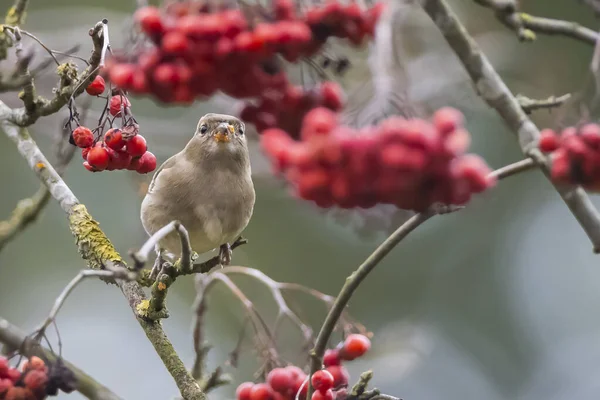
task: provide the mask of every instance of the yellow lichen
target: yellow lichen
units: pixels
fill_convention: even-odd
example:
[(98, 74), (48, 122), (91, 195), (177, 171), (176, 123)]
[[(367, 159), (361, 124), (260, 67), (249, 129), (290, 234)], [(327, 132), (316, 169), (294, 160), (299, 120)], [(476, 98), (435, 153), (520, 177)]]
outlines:
[(144, 300), (143, 300), (136, 306), (136, 310), (139, 316), (144, 317), (148, 317), (148, 312), (150, 305), (150, 301), (146, 299)]
[(8, 11), (5, 18), (5, 23), (6, 25), (15, 26), (21, 25), (25, 22), (26, 12), (24, 11), (19, 12), (15, 6), (12, 6)]
[(158, 290), (161, 291), (165, 290), (167, 287), (165, 283), (161, 282), (159, 282), (157, 286)]
[(70, 230), (75, 237), (82, 258), (88, 261), (89, 267), (93, 269), (103, 269), (104, 265), (109, 262), (125, 265), (123, 260), (110, 241), (99, 227), (99, 223), (92, 218), (83, 204), (78, 204), (73, 207), (69, 213)]
[(40, 170), (45, 168), (45, 164), (41, 162), (39, 162), (36, 164), (36, 168), (40, 169)]

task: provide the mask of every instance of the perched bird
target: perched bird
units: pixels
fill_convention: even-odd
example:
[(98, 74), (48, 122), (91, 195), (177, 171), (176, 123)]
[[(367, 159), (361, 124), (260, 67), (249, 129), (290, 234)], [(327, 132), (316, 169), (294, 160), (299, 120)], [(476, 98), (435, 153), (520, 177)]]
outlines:
[[(255, 193), (251, 175), (251, 169), (244, 122), (230, 115), (208, 113), (203, 116), (199, 121), (194, 135), (183, 150), (166, 160), (155, 172), (141, 207), (141, 220), (146, 232), (151, 235), (174, 220), (179, 221), (188, 231), (192, 250), (199, 254), (207, 252), (220, 247), (221, 265), (229, 264), (231, 257), (230, 245), (246, 227), (252, 215), (255, 201)], [(165, 259), (175, 260), (181, 256), (181, 243), (177, 232), (172, 232), (157, 244), (157, 261), (152, 275), (158, 273)]]

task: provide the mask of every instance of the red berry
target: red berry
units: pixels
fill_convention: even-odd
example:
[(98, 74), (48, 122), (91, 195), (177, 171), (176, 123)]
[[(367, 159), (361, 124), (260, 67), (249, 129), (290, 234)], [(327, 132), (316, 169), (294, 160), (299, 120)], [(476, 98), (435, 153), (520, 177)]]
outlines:
[(97, 75), (91, 83), (87, 86), (86, 91), (89, 94), (95, 96), (99, 95), (103, 93), (105, 89), (105, 80), (99, 75)]
[(463, 114), (459, 111), (453, 108), (449, 107), (443, 107), (435, 112), (433, 116), (433, 122), (437, 130), (443, 135), (451, 132), (459, 127), (463, 125)]
[(130, 165), (132, 157), (126, 151), (122, 150), (114, 150), (110, 149), (109, 153), (110, 159), (109, 165), (107, 169), (111, 169), (117, 170), (126, 169)]
[(131, 105), (130, 101), (128, 100), (126, 96), (122, 95), (116, 95), (111, 97), (109, 104), (109, 111), (111, 115), (116, 116), (121, 116), (121, 110), (122, 106), (125, 109), (130, 107)]
[(5, 377), (7, 372), (9, 369), (10, 368), (8, 360), (4, 357), (0, 356), (0, 378)]
[[(580, 130), (580, 135), (584, 142), (589, 146), (595, 149), (600, 149), (600, 125), (592, 123), (583, 126)], [(540, 146), (541, 148), (541, 143)]]
[(21, 372), (17, 369), (12, 367), (6, 372), (5, 377), (9, 379), (14, 383), (16, 383), (21, 377)]
[(347, 385), (349, 380), (349, 375), (345, 367), (341, 366), (331, 366), (326, 369), (334, 377), (334, 382), (333, 387), (336, 388)]
[(165, 29), (164, 25), (162, 21), (160, 10), (158, 8), (151, 6), (147, 6), (137, 10), (134, 15), (134, 20), (139, 23), (144, 32), (150, 35), (155, 35), (163, 33)]
[(301, 135), (302, 140), (308, 140), (313, 137), (318, 136), (324, 136), (329, 134), (334, 129), (337, 124), (337, 119), (335, 113), (323, 107), (319, 107), (312, 110), (307, 113), (303, 120)]
[(104, 140), (105, 144), (110, 148), (114, 150), (118, 150), (122, 149), (125, 144), (125, 140), (123, 138), (122, 131), (117, 128), (111, 128), (105, 133)]
[(343, 105), (343, 93), (341, 87), (337, 83), (328, 81), (321, 84), (320, 93), (323, 99), (323, 105), (335, 111), (339, 111)]
[(32, 356), (31, 358), (24, 363), (23, 362), (22, 370), (25, 371), (28, 369), (36, 370), (41, 371), (45, 373), (47, 372), (47, 368), (44, 361), (40, 358), (36, 356)]
[(157, 164), (157, 160), (153, 153), (146, 151), (140, 158), (138, 162), (138, 167), (137, 165), (136, 171), (141, 174), (145, 174), (151, 172), (155, 170)]
[(89, 148), (83, 148), (82, 151), (82, 157), (84, 161), (87, 161), (87, 156), (91, 147), (87, 147)]
[(83, 165), (88, 171), (93, 172), (97, 172), (99, 171), (92, 166), (86, 161), (85, 162), (84, 160)]
[(370, 348), (371, 344), (369, 339), (365, 335), (359, 334), (350, 334), (345, 340), (342, 349), (340, 353), (340, 357), (345, 360), (352, 360), (356, 358), (360, 357), (366, 353)]
[(334, 379), (331, 373), (326, 370), (319, 370), (314, 373), (311, 378), (311, 382), (314, 389), (324, 392), (332, 388), (334, 383)]
[(551, 172), (551, 176), (553, 180), (564, 183), (569, 182), (571, 173), (571, 164), (567, 153), (564, 149), (560, 149), (555, 151), (552, 158)]
[(551, 129), (545, 129), (540, 132), (539, 143), (539, 147), (542, 152), (547, 153), (554, 151), (560, 146), (560, 137)]
[(92, 146), (94, 140), (94, 136), (92, 132), (89, 128), (82, 126), (78, 126), (73, 132), (73, 139), (76, 145), (81, 148), (86, 148)]
[(254, 385), (254, 383), (250, 382), (244, 382), (239, 385), (236, 390), (236, 399), (239, 400), (251, 400), (250, 394), (252, 389)]
[(5, 398), (1, 396), (3, 395), (2, 394), (9, 390), (12, 386), (13, 388), (13, 382), (9, 379), (4, 379), (0, 378), (0, 398)]
[(311, 399), (314, 400), (334, 400), (335, 396), (332, 390), (330, 389), (329, 389), (325, 391), (317, 391), (313, 392)]
[(450, 132), (444, 139), (444, 149), (447, 154), (453, 156), (458, 156), (463, 154), (468, 148), (470, 144), (471, 139), (469, 134), (467, 130), (462, 128), (458, 128)]
[(141, 74), (142, 72), (137, 70), (135, 66), (131, 64), (115, 64), (109, 68), (109, 79), (115, 86), (123, 88), (129, 88), (133, 84), (135, 75)]
[(126, 149), (127, 153), (134, 157), (142, 156), (146, 152), (147, 148), (146, 141), (143, 136), (138, 134), (129, 139), (126, 144)]
[(303, 374), (296, 377), (295, 381), (292, 387), (292, 394), (294, 399), (297, 394), (299, 399), (305, 399), (307, 396), (308, 388), (309, 384), (306, 375)]
[(93, 147), (89, 152), (87, 158), (87, 162), (91, 166), (98, 170), (102, 170), (106, 169), (108, 165), (110, 160), (108, 151), (102, 147)]
[(35, 400), (36, 396), (32, 392), (32, 391), (27, 388), (19, 387), (11, 387), (7, 392), (3, 400)]
[(173, 31), (168, 33), (162, 38), (161, 47), (164, 52), (168, 54), (177, 55), (182, 55), (186, 53), (190, 48), (190, 44), (188, 40), (184, 34), (177, 31)]
[(46, 373), (42, 371), (38, 370), (31, 370), (25, 374), (23, 381), (26, 387), (30, 389), (35, 392), (43, 391), (48, 381), (48, 377)]
[(295, 377), (293, 373), (289, 370), (285, 368), (276, 368), (269, 372), (267, 378), (267, 382), (271, 387), (274, 391), (281, 393), (287, 393), (292, 386), (294, 382)]
[(324, 354), (323, 361), (324, 366), (327, 367), (334, 365), (340, 365), (341, 361), (339, 357), (339, 350), (335, 349), (327, 349)]
[(259, 383), (254, 385), (250, 391), (250, 400), (274, 400), (274, 393), (271, 387), (265, 383)]

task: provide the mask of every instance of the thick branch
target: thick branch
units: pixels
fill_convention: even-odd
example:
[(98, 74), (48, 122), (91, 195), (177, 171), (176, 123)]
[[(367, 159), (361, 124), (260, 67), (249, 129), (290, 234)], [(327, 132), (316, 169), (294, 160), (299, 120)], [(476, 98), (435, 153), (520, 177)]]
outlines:
[[(70, 228), (75, 238), (81, 255), (92, 269), (103, 269), (107, 265), (113, 264), (118, 267), (126, 267), (125, 263), (119, 254), (91, 216), (51, 165), (24, 128), (19, 128), (6, 121), (2, 121), (1, 125), (7, 135), (17, 146), (20, 153), (27, 161), (30, 167), (35, 171), (39, 178), (48, 188), (53, 197), (58, 201), (61, 207), (68, 215)], [(149, 303), (140, 285), (136, 282), (117, 281), (118, 285), (128, 301), (142, 328), (168, 370), (173, 377), (184, 399), (206, 399), (198, 384), (187, 371), (184, 364), (177, 354), (159, 322), (149, 321), (144, 318), (144, 312), (148, 309)], [(6, 106), (0, 102), (0, 114)]]
[[(54, 363), (58, 359), (52, 352), (44, 348), (36, 341), (32, 339), (15, 326), (11, 324), (6, 320), (0, 317), (0, 341), (6, 345), (12, 350), (18, 350), (27, 357), (36, 356)], [(121, 398), (106, 387), (66, 360), (62, 359), (62, 361), (69, 370), (74, 373), (76, 380), (76, 390), (89, 399), (100, 400), (120, 400)]]
[[(424, 6), (425, 10), (436, 25), (467, 71), (475, 84), (480, 96), (493, 108), (498, 112), (512, 131), (518, 134), (518, 138), (523, 152), (537, 161), (543, 158), (536, 145), (539, 134), (539, 130), (522, 109), (519, 103), (485, 56), (449, 7), (444, 0), (424, 0)], [(593, 245), (594, 252), (600, 252), (600, 215), (583, 189), (579, 187), (568, 187), (552, 183), (558, 192), (588, 236)], [(545, 163), (540, 163), (540, 167), (549, 180), (550, 174), (549, 166)]]
[(535, 32), (551, 35), (561, 35), (569, 37), (594, 45), (598, 37), (597, 32), (574, 22), (533, 16), (522, 12), (518, 12), (518, 7), (517, 0), (474, 0), (476, 3), (494, 10), (497, 18), (502, 23), (515, 31), (520, 39), (526, 41), (531, 41), (536, 39)]
[[(347, 279), (328, 314), (323, 324), (317, 337), (315, 346), (311, 352), (311, 369), (310, 376), (322, 367), (322, 359), (330, 337), (336, 325), (339, 318), (343, 312), (354, 292), (367, 276), (392, 249), (410, 233), (434, 215), (432, 211), (428, 211), (414, 216), (407, 221), (388, 237)], [(309, 399), (313, 390), (311, 385), (309, 388)]]

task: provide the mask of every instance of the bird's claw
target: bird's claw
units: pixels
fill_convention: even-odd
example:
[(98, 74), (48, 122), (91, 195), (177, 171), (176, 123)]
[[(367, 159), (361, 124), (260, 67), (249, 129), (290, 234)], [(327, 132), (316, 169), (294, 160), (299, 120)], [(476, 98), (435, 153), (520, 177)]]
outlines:
[(155, 260), (154, 264), (151, 270), (149, 277), (151, 280), (155, 280), (158, 276), (160, 271), (161, 271), (164, 260), (162, 256), (158, 255)]
[(222, 266), (226, 266), (230, 264), (231, 263), (232, 253), (231, 246), (228, 244), (230, 243), (226, 243), (220, 246), (219, 261), (221, 265)]

